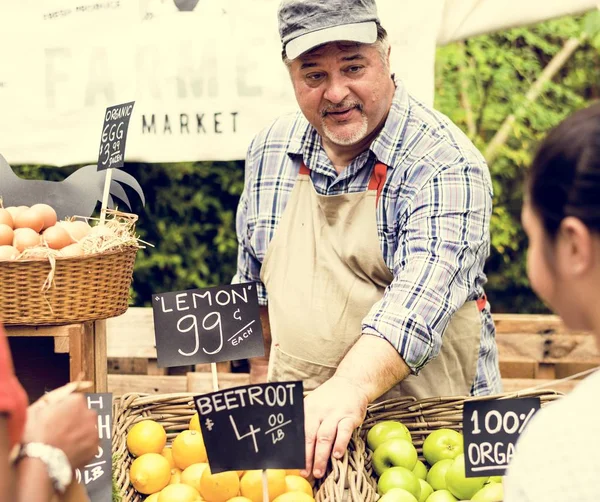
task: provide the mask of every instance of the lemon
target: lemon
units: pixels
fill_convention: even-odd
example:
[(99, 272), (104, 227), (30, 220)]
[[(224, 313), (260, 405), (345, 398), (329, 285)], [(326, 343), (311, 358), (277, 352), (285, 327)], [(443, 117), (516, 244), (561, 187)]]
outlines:
[(171, 472), (171, 477), (169, 483), (170, 484), (177, 484), (181, 483), (181, 480), (182, 470), (177, 468), (172, 468), (170, 472)]
[(193, 487), (200, 492), (200, 483), (203, 471), (208, 467), (208, 463), (196, 463), (191, 465), (184, 470), (181, 475), (181, 483), (187, 484)]
[(285, 478), (286, 487), (286, 491), (289, 492), (296, 491), (303, 492), (311, 496), (313, 495), (313, 491), (311, 486), (309, 482), (304, 478), (300, 476), (294, 475), (287, 475)]
[(203, 500), (199, 493), (195, 489), (188, 485), (182, 484), (172, 484), (163, 489), (160, 493), (157, 502), (200, 502)]
[(162, 425), (155, 421), (151, 420), (144, 420), (134, 425), (129, 431), (127, 435), (126, 442), (128, 450), (135, 458), (147, 453), (155, 453), (160, 454), (165, 447), (167, 438), (166, 433)]
[(229, 471), (216, 474), (212, 474), (209, 467), (203, 470), (201, 481), (201, 488), (200, 493), (205, 500), (209, 502), (225, 502), (239, 494), (240, 481), (236, 471)]
[[(243, 475), (240, 483), (241, 495), (250, 499), (254, 502), (263, 502), (262, 474), (262, 470), (250, 470)], [(269, 498), (270, 502), (280, 495), (286, 492), (286, 477), (285, 470), (267, 469), (267, 479)]]
[(171, 476), (171, 470), (168, 462), (164, 457), (157, 453), (147, 453), (136, 458), (131, 465), (129, 474), (132, 485), (139, 492), (143, 494), (153, 494), (163, 489), (169, 483)]
[(194, 430), (200, 432), (201, 432), (201, 429), (199, 421), (199, 417), (198, 413), (195, 413), (189, 423), (189, 430)]
[(227, 502), (252, 502), (252, 500), (246, 497), (241, 496), (237, 496), (228, 500)]
[(199, 431), (194, 431), (186, 430), (177, 435), (172, 444), (172, 454), (175, 466), (183, 470), (193, 464), (207, 462), (207, 454), (202, 435)]
[(315, 502), (315, 499), (311, 496), (303, 492), (294, 491), (292, 492), (287, 492), (277, 497), (273, 502)]
[(172, 451), (170, 447), (165, 447), (160, 454), (168, 460), (171, 467), (171, 468), (175, 468), (176, 467), (172, 456)]
[(144, 498), (144, 502), (156, 502), (158, 501), (159, 493), (161, 492), (157, 492), (148, 496), (145, 500)]

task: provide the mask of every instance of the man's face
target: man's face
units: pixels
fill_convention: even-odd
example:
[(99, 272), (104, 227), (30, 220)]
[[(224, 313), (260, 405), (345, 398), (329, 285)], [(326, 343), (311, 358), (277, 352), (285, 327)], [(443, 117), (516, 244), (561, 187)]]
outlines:
[[(394, 85), (389, 72), (389, 63), (385, 65), (377, 47), (370, 45), (343, 43), (330, 43), (300, 56), (291, 62), (290, 73), (298, 103), (304, 115), (323, 138), (336, 145), (346, 146), (358, 143), (370, 134), (383, 123), (389, 109), (394, 90)], [(389, 53), (386, 58), (389, 62)]]

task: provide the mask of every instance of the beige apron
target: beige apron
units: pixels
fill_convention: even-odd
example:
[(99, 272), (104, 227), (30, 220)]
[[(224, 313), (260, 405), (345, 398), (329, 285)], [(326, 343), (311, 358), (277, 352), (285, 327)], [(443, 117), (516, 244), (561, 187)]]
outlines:
[[(385, 181), (387, 167), (379, 162), (374, 169), (366, 192), (334, 195), (319, 195), (312, 185), (309, 170), (303, 164), (284, 213), (268, 248), (261, 270), (261, 278), (267, 289), (272, 343), (269, 365), (268, 381), (304, 380), (305, 390), (312, 390), (331, 377), (346, 353), (361, 335), (362, 321), (376, 302), (380, 300), (393, 277), (383, 258), (377, 231), (376, 205)], [(481, 332), (481, 318), (475, 301), (467, 303), (455, 313), (443, 337), (442, 351), (416, 376), (412, 374), (381, 398), (387, 398), (411, 395), (419, 399), (436, 396), (469, 395), (476, 374)]]

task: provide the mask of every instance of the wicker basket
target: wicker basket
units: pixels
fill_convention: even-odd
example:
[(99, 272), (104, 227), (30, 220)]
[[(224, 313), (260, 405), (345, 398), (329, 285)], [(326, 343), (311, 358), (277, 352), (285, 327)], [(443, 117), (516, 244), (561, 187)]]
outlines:
[(57, 258), (53, 282), (48, 291), (42, 291), (52, 267), (48, 260), (34, 260), (4, 261), (0, 262), (0, 315), (4, 324), (35, 325), (51, 325), (98, 320), (120, 315), (127, 310), (130, 296), (130, 287), (137, 250), (137, 246), (125, 246), (118, 250), (102, 252), (81, 257), (65, 258)]
[[(377, 487), (370, 460), (371, 454), (366, 447), (366, 434), (374, 424), (382, 420), (394, 419), (400, 421), (409, 428), (415, 445), (421, 456), (424, 438), (434, 430), (441, 428), (462, 429), (462, 410), (465, 401), (478, 398), (434, 398), (418, 401), (413, 398), (402, 398), (371, 405), (368, 410), (366, 419), (362, 427), (354, 433), (346, 453), (341, 459), (331, 459), (326, 476), (315, 485), (315, 498), (317, 502), (374, 502), (377, 498)], [(113, 454), (118, 458), (114, 475), (117, 486), (123, 497), (123, 502), (141, 502), (144, 498), (130, 485), (129, 470), (132, 460), (126, 446), (126, 435), (131, 426), (144, 419), (152, 419), (162, 424), (166, 428), (168, 443), (181, 431), (187, 429), (189, 422), (195, 411), (193, 399), (197, 394), (189, 393), (154, 395), (130, 393), (115, 399), (113, 406)], [(524, 397), (540, 397), (543, 406), (562, 395), (554, 391), (502, 394), (497, 398)]]

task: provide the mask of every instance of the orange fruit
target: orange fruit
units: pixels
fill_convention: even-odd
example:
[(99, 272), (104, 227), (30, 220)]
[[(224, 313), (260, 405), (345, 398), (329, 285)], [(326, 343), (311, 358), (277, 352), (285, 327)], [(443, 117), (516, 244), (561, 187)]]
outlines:
[[(241, 495), (250, 499), (254, 502), (263, 502), (262, 470), (250, 470), (245, 473), (242, 478), (240, 483)], [(267, 479), (269, 498), (270, 502), (280, 495), (286, 492), (285, 470), (267, 469)]]
[(162, 425), (155, 421), (151, 420), (144, 420), (135, 424), (129, 431), (126, 438), (126, 443), (129, 451), (135, 458), (147, 453), (155, 453), (160, 454), (165, 447), (167, 438), (166, 433)]
[(177, 435), (172, 444), (172, 454), (175, 466), (183, 470), (193, 464), (207, 462), (207, 454), (201, 432), (186, 430)]
[(315, 502), (315, 499), (310, 495), (305, 494), (307, 493), (294, 491), (292, 492), (287, 492), (277, 497), (273, 502)]
[(139, 492), (143, 494), (153, 494), (163, 489), (169, 483), (171, 476), (171, 470), (168, 461), (158, 453), (148, 453), (138, 457), (132, 462), (129, 473), (131, 482), (134, 488)]
[(240, 481), (236, 471), (229, 471), (216, 474), (212, 474), (209, 467), (203, 470), (200, 485), (200, 495), (208, 502), (226, 502), (239, 494)]
[(181, 482), (189, 485), (195, 488), (200, 493), (200, 483), (203, 471), (208, 467), (208, 463), (195, 463), (186, 468), (183, 472), (181, 476)]
[(171, 472), (171, 477), (169, 483), (170, 484), (177, 484), (181, 483), (182, 470), (177, 468), (172, 468), (170, 472)]
[(171, 468), (175, 468), (176, 467), (172, 456), (172, 451), (170, 447), (165, 447), (160, 454), (168, 460), (171, 467)]
[(198, 413), (195, 413), (191, 419), (189, 423), (189, 430), (195, 430), (201, 433), (201, 429), (199, 421), (199, 417)]
[(172, 484), (163, 489), (160, 493), (157, 502), (202, 502), (203, 499), (197, 491), (189, 485), (181, 484)]
[(313, 491), (311, 486), (309, 482), (304, 478), (300, 476), (294, 475), (289, 475), (285, 477), (286, 491), (291, 492), (296, 491), (303, 492), (311, 496), (313, 495)]

